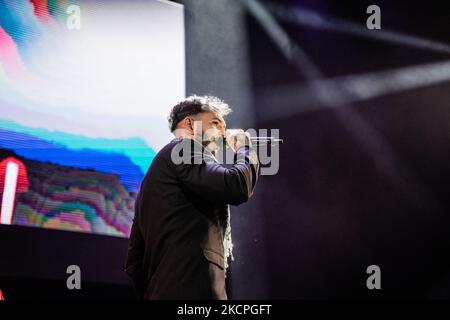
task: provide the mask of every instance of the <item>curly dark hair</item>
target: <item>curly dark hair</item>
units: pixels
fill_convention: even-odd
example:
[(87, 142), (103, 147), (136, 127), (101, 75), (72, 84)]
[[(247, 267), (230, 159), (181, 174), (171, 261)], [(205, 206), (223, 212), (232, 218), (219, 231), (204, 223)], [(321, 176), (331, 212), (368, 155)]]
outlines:
[(222, 116), (226, 116), (232, 111), (228, 104), (227, 104), (222, 100), (214, 96), (201, 96), (193, 95), (186, 98), (174, 106), (171, 111), (168, 117), (168, 121), (171, 132), (175, 131), (176, 127), (180, 121), (182, 121), (185, 117), (198, 114), (199, 113), (207, 111), (212, 111), (221, 115)]

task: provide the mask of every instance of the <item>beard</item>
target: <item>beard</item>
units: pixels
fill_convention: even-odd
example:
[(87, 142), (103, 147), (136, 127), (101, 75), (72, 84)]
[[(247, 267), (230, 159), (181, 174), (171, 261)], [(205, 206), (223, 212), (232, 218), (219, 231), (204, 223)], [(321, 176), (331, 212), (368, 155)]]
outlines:
[(202, 141), (202, 145), (208, 150), (216, 157), (219, 151), (219, 147), (216, 141)]
[(224, 137), (220, 132), (216, 131), (205, 131), (204, 133), (203, 131), (202, 141), (202, 145), (208, 150), (216, 157), (217, 157), (221, 147), (223, 147), (224, 141), (225, 143)]
[(208, 150), (209, 150), (216, 158), (219, 153), (225, 142), (224, 137), (221, 135), (214, 135), (216, 136), (208, 137), (208, 139), (202, 141), (202, 145)]

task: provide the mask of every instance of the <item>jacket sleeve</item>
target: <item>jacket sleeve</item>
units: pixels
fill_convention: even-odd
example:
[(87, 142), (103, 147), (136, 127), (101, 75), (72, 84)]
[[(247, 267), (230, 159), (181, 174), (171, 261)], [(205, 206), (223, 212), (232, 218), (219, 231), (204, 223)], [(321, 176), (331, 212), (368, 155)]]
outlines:
[[(247, 201), (251, 196), (255, 187), (259, 171), (259, 162), (255, 150), (246, 146), (237, 150), (235, 157), (235, 163), (230, 167), (226, 167), (208, 158), (208, 155), (200, 152), (192, 152), (191, 160), (190, 164), (183, 163), (176, 165), (174, 164), (176, 173), (182, 184), (190, 190), (206, 200), (217, 203), (224, 203), (234, 205), (238, 205)], [(203, 156), (204, 161), (201, 164), (198, 158)]]

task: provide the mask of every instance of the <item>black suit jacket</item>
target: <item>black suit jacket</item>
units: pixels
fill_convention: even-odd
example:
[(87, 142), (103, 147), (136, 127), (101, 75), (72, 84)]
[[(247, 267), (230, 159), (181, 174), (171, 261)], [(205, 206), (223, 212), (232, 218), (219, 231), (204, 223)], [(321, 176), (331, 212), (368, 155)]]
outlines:
[[(229, 204), (238, 205), (248, 200), (254, 189), (259, 171), (259, 165), (255, 151), (247, 147), (240, 148), (236, 153), (234, 165), (226, 167), (218, 163), (214, 156), (199, 143), (190, 139), (174, 139), (157, 154), (141, 184), (135, 207), (135, 216), (131, 231), (125, 270), (132, 279), (138, 296), (145, 299), (226, 299), (225, 283), (224, 236), (227, 218), (229, 214)], [(190, 150), (189, 157), (193, 163), (175, 164), (171, 159), (171, 152), (179, 151), (181, 146), (183, 150)]]

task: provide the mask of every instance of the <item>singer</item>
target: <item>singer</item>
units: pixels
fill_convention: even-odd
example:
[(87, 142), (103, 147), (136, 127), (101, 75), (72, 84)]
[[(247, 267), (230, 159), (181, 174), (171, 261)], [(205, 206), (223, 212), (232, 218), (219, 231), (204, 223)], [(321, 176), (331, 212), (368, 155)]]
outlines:
[[(227, 299), (225, 281), (228, 257), (232, 258), (232, 247), (229, 205), (238, 205), (247, 201), (253, 193), (259, 172), (259, 163), (249, 135), (242, 130), (227, 131), (224, 117), (231, 112), (230, 107), (219, 98), (207, 96), (190, 96), (173, 107), (168, 119), (171, 132), (176, 136), (155, 157), (141, 185), (135, 206), (135, 215), (130, 237), (125, 272), (131, 277), (139, 299)], [(233, 166), (226, 167), (219, 163), (215, 156), (218, 149), (218, 138), (225, 136), (228, 144), (236, 155)], [(173, 149), (181, 147), (190, 151), (188, 163), (173, 163)]]

